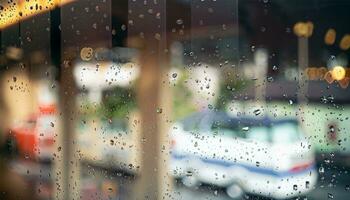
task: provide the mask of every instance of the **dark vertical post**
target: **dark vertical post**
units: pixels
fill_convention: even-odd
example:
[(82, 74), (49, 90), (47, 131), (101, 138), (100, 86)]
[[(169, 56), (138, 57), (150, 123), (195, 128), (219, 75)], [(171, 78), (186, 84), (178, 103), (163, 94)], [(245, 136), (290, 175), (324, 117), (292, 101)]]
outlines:
[(306, 97), (308, 86), (306, 79), (305, 70), (308, 66), (308, 56), (309, 58), (308, 51), (308, 38), (306, 37), (299, 37), (298, 40), (298, 64), (299, 78), (298, 89), (299, 89), (297, 97), (298, 97), (298, 104), (300, 105), (304, 103), (306, 103), (307, 99)]
[(57, 70), (56, 79), (59, 80), (60, 76), (61, 55), (61, 33), (60, 29), (61, 19), (61, 8), (59, 7), (55, 9), (50, 11), (50, 50), (51, 64), (55, 66)]
[(75, 88), (74, 79), (72, 71), (73, 69), (72, 62), (72, 58), (67, 57), (63, 58), (61, 53), (65, 50), (62, 48), (61, 31), (61, 8), (57, 8), (50, 12), (50, 31), (51, 62), (57, 69), (57, 74), (56, 78), (59, 82), (59, 114), (60, 122), (59, 131), (56, 140), (57, 149), (62, 149), (59, 151), (55, 152), (57, 156), (55, 157), (54, 164), (54, 186), (55, 188), (54, 199), (64, 200), (69, 199), (79, 199), (80, 193), (80, 186), (79, 182), (80, 180), (79, 159), (77, 158), (76, 145), (75, 128), (74, 124), (76, 118), (75, 105)]

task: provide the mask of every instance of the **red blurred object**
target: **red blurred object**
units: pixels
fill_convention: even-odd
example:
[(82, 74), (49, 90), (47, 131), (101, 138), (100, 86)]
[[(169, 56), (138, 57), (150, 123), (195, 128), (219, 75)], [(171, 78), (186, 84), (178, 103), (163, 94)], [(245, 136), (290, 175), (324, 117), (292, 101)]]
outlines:
[(328, 127), (327, 137), (328, 141), (332, 142), (332, 143), (336, 142), (338, 137), (338, 132), (337, 134), (338, 127), (336, 123), (334, 122), (333, 122), (329, 124)]
[(31, 158), (35, 158), (35, 152), (38, 145), (38, 141), (35, 132), (36, 120), (35, 120), (31, 117), (30, 116), (29, 120), (23, 123), (19, 126), (12, 128), (11, 131), (12, 134), (17, 146), (16, 146), (18, 150), (21, 155), (27, 155)]
[(172, 139), (170, 144), (170, 148), (174, 148), (176, 144), (176, 141), (173, 139)]
[(47, 115), (51, 115), (56, 113), (56, 106), (54, 105), (47, 105), (45, 106), (39, 106), (39, 110), (40, 114), (45, 115), (45, 114)]
[(290, 169), (290, 172), (299, 172), (309, 168), (313, 166), (314, 164), (314, 162), (310, 162), (308, 163), (304, 163), (297, 165)]
[(55, 105), (49, 105), (47, 106), (39, 106), (39, 114), (31, 115), (27, 120), (20, 123), (11, 129), (11, 134), (14, 140), (19, 154), (27, 157), (30, 159), (49, 159), (53, 152), (55, 140), (54, 135), (55, 130), (54, 125), (55, 119), (56, 109)]

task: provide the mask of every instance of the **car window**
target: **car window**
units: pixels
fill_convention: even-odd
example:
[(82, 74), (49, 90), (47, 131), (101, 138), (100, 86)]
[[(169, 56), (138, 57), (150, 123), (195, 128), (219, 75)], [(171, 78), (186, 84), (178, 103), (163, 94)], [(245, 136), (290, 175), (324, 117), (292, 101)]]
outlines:
[(231, 120), (227, 118), (226, 120), (216, 120), (211, 123), (211, 132), (209, 133), (216, 135), (224, 136), (229, 137), (236, 137), (239, 135), (238, 132), (237, 127), (233, 125)]
[(272, 142), (275, 143), (290, 143), (295, 142), (299, 140), (301, 136), (301, 133), (299, 128), (296, 123), (280, 123), (282, 124), (277, 124), (272, 127), (271, 130)]
[(266, 127), (252, 127), (247, 133), (247, 138), (249, 139), (258, 141), (263, 142), (270, 142), (270, 128)]
[(200, 124), (204, 116), (202, 113), (197, 113), (195, 114), (194, 114), (182, 120), (183, 128), (186, 131), (191, 131), (198, 130), (200, 128)]

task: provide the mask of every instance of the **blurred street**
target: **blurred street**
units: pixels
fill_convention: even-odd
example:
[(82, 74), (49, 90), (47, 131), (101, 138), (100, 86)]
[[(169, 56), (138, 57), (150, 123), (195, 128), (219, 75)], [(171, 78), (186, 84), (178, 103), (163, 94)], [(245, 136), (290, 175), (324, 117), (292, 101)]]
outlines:
[[(131, 175), (118, 170), (106, 169), (87, 164), (83, 164), (82, 167), (82, 194), (82, 200), (106, 199), (113, 199), (124, 200), (129, 199), (135, 185), (135, 177)], [(330, 167), (320, 167), (319, 181), (315, 189), (305, 196), (299, 197), (299, 199), (318, 200), (324, 199), (347, 200), (350, 194), (350, 173), (349, 169), (340, 167), (328, 166)], [(14, 170), (26, 177), (34, 183), (38, 185), (37, 193), (44, 200), (49, 199), (50, 193), (49, 195), (50, 190), (46, 188), (50, 183), (52, 181), (50, 177), (50, 164), (40, 164), (29, 162), (14, 162), (12, 166)], [(173, 200), (189, 200), (196, 199), (219, 200), (231, 200), (231, 198), (227, 196), (223, 188), (207, 185), (202, 185), (195, 188), (188, 188), (178, 181), (175, 185), (173, 193), (171, 196)], [(243, 199), (258, 199), (267, 200), (267, 198), (249, 195), (244, 195)]]

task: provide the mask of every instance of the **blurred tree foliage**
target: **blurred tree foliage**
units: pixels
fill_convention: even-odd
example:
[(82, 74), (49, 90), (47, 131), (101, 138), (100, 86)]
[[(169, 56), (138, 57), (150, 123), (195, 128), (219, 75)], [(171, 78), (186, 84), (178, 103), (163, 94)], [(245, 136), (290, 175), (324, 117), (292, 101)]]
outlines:
[(129, 88), (126, 88), (116, 87), (111, 90), (107, 91), (104, 96), (103, 101), (98, 112), (102, 117), (105, 117), (109, 119), (114, 118), (122, 119), (128, 116), (130, 112), (136, 109), (136, 101), (135, 90), (133, 87)]
[(126, 118), (130, 112), (136, 109), (136, 99), (134, 89), (133, 87), (127, 88), (116, 87), (104, 92), (103, 99), (101, 104), (90, 103), (87, 99), (83, 100), (80, 107), (80, 113), (83, 119), (87, 119), (92, 118), (97, 118), (105, 120), (106, 119), (115, 119), (113, 118), (121, 119)]
[(240, 75), (239, 74), (235, 68), (227, 67), (222, 69), (222, 81), (220, 84), (220, 88), (218, 92), (219, 93), (219, 97), (215, 106), (217, 110), (219, 110), (226, 111), (226, 107), (227, 103), (229, 103), (234, 100), (234, 95), (241, 91), (252, 84), (253, 84), (253, 80), (250, 80), (242, 77), (245, 77)]
[[(95, 117), (103, 119), (125, 119), (129, 114), (131, 112), (137, 109), (135, 86), (135, 83), (132, 87), (126, 88), (116, 87), (104, 92), (102, 104), (97, 105), (86, 103), (81, 106), (82, 114), (84, 118), (89, 117)], [(189, 72), (184, 68), (177, 73), (176, 72), (177, 80), (172, 83), (173, 103), (173, 120), (176, 121), (192, 113), (198, 111), (192, 101), (193, 94), (188, 87)], [(216, 102), (215, 109), (225, 111), (227, 103), (231, 102), (234, 98), (235, 93), (236, 93), (253, 83), (253, 81), (242, 78), (231, 68), (223, 68), (222, 73), (222, 77), (219, 92), (218, 90), (219, 97)], [(173, 77), (173, 74), (169, 75)]]
[[(226, 104), (230, 102), (234, 99), (234, 95), (241, 91), (245, 88), (254, 83), (253, 81), (245, 78), (240, 78), (244, 76), (237, 76), (237, 73), (234, 68), (230, 67), (225, 67), (227, 68), (222, 68), (222, 73), (221, 77), (222, 77), (220, 84), (219, 91), (216, 91), (219, 95), (215, 105), (215, 110), (226, 111)], [(193, 95), (186, 84), (189, 77), (189, 73), (184, 68), (180, 73), (181, 75), (178, 80), (174, 85), (173, 90), (173, 116), (174, 120), (180, 119), (194, 112), (198, 111), (193, 103), (192, 98)]]
[(177, 81), (173, 86), (173, 116), (174, 120), (177, 120), (182, 118), (196, 111), (196, 109), (191, 100), (192, 100), (192, 94), (190, 90), (186, 87), (187, 80), (189, 76), (188, 72), (185, 70), (181, 70), (180, 76), (179, 76)]

